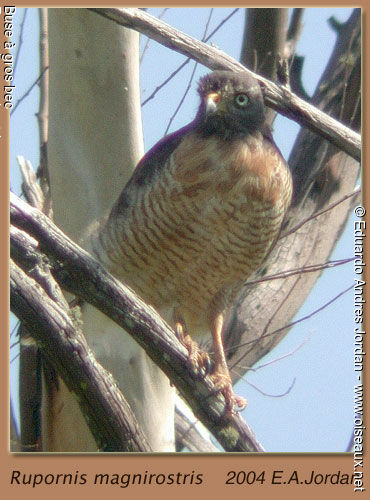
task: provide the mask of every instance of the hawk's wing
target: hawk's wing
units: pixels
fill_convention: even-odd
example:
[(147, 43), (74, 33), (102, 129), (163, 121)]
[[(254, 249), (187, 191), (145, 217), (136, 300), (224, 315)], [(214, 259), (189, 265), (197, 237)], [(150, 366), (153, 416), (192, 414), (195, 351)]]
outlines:
[(164, 137), (151, 148), (144, 156), (138, 164), (127, 186), (132, 183), (136, 183), (137, 185), (141, 185), (151, 181), (153, 176), (160, 170), (163, 168), (167, 160), (173, 151), (174, 151), (185, 136), (194, 129), (193, 122), (192, 122), (173, 133)]
[(128, 206), (135, 202), (135, 198), (131, 195), (142, 186), (151, 182), (154, 176), (160, 172), (164, 167), (168, 159), (172, 153), (177, 147), (185, 136), (194, 129), (194, 123), (192, 122), (173, 133), (164, 137), (149, 150), (143, 157), (137, 165), (131, 177), (114, 205), (111, 215), (113, 217), (118, 214), (123, 215)]

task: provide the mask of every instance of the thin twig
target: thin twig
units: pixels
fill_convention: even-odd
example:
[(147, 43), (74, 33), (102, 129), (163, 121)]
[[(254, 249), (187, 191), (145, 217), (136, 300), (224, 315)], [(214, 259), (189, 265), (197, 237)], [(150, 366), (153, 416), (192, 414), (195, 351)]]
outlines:
[(189, 91), (191, 87), (192, 83), (198, 64), (196, 63), (195, 63), (186, 88), (174, 112), (170, 118), (167, 126), (164, 133), (165, 136), (168, 132), (172, 123), (178, 112), (182, 106)]
[(240, 10), (239, 8), (235, 8), (232, 12), (221, 21), (215, 28), (207, 37), (207, 38), (203, 41), (208, 42), (213, 35), (232, 17), (236, 12)]
[(349, 123), (351, 126), (354, 120), (355, 120), (358, 109), (361, 103), (361, 95), (360, 91), (359, 91), (357, 96), (355, 105), (353, 111), (353, 112), (350, 118)]
[[(261, 369), (272, 364), (274, 364), (286, 358), (293, 356), (297, 352), (307, 343), (311, 336), (310, 332), (304, 341), (291, 351), (268, 362), (261, 364), (256, 367), (250, 367), (239, 365), (231, 369), (233, 372), (238, 374), (238, 370), (243, 370), (243, 374), (247, 370), (251, 371), (256, 372)], [(296, 378), (294, 378), (292, 384), (285, 393), (278, 395), (267, 394), (248, 380), (247, 380), (245, 376), (239, 374), (240, 378), (242, 379), (249, 385), (259, 392), (270, 397), (280, 397), (284, 396), (289, 393), (295, 384)]]
[(282, 393), (276, 394), (274, 394), (268, 393), (264, 391), (259, 387), (251, 382), (243, 375), (237, 372), (243, 368), (239, 366), (233, 368), (232, 371), (238, 375), (246, 384), (250, 386), (258, 392), (263, 395), (268, 397), (277, 398), (283, 397), (287, 395), (292, 389), (295, 384), (296, 380), (296, 376), (290, 385), (287, 390)]
[(243, 369), (251, 371), (256, 372), (261, 369), (272, 364), (274, 364), (284, 359), (292, 356), (297, 352), (308, 342), (311, 337), (312, 333), (310, 332), (301, 344), (300, 344), (291, 351), (281, 356), (277, 357), (270, 361), (259, 365), (257, 367), (243, 366), (239, 365), (239, 366), (234, 368), (243, 368)]
[(259, 365), (252, 370), (256, 371), (270, 365), (289, 357), (291, 357), (297, 352), (310, 340), (311, 336), (311, 331), (304, 340), (295, 348), (291, 351), (268, 362)]
[(341, 199), (331, 204), (326, 208), (320, 211), (315, 213), (309, 217), (305, 219), (295, 226), (287, 231), (281, 234), (280, 239), (284, 238), (291, 234), (295, 232), (308, 222), (326, 213), (345, 201), (352, 197), (358, 195), (361, 191), (361, 187), (358, 187), (351, 193), (342, 197)]
[(265, 396), (273, 398), (280, 398), (285, 396), (290, 393), (295, 384), (296, 380), (296, 376), (294, 378), (287, 390), (282, 393), (277, 394), (273, 394), (267, 393), (254, 384), (242, 377), (245, 382), (250, 386), (252, 387), (258, 392)]
[(19, 35), (17, 43), (16, 42), (17, 50), (14, 59), (14, 66), (13, 73), (15, 79), (15, 77), (17, 68), (20, 56), (20, 52), (23, 42), (23, 34), (24, 26), (26, 18), (28, 12), (28, 8), (25, 8), (24, 11), (21, 23), (20, 24), (19, 31)]
[[(144, 46), (139, 60), (141, 65), (145, 54), (149, 46), (151, 39), (149, 38), (148, 37)], [(158, 14), (158, 19), (162, 19), (169, 8), (163, 8), (159, 15)]]
[[(186, 88), (180, 100), (180, 101), (173, 114), (170, 118), (164, 135), (166, 135), (172, 123), (178, 112), (181, 108), (183, 103), (184, 103), (186, 97), (190, 90), (192, 83), (198, 64), (196, 63), (195, 63), (189, 80)], [(202, 41), (205, 39), (208, 29), (214, 10), (215, 9), (211, 8), (202, 39)]]
[(28, 89), (17, 101), (15, 105), (12, 109), (10, 113), (10, 115), (11, 117), (18, 107), (27, 96), (28, 98), (28, 96), (34, 88), (39, 82), (43, 76), (43, 75), (48, 69), (48, 67), (46, 67), (43, 71), (31, 85)]
[(16, 323), (12, 329), (10, 334), (10, 338), (14, 336), (13, 335), (17, 332), (18, 326), (19, 328), (20, 322), (18, 321), (16, 321)]
[(11, 365), (19, 358), (20, 354), (19, 351), (14, 357), (10, 359), (10, 365)]
[(251, 281), (245, 283), (244, 287), (250, 287), (262, 282), (274, 280), (279, 279), (285, 279), (292, 276), (301, 274), (306, 273), (317, 272), (321, 270), (333, 268), (337, 266), (343, 265), (353, 261), (355, 257), (340, 259), (326, 262), (321, 264), (314, 264), (290, 270), (284, 271), (258, 279)]
[[(233, 347), (234, 349), (251, 344), (254, 344), (258, 342), (263, 338), (269, 337), (277, 334), (298, 324), (311, 318), (329, 306), (350, 290), (355, 286), (353, 284), (338, 294), (332, 299), (327, 302), (309, 314), (282, 327), (275, 330), (271, 332), (264, 334), (257, 339), (255, 339), (241, 343)], [(230, 369), (234, 368), (236, 366), (241, 362), (244, 357), (244, 353), (238, 360), (234, 362)]]
[(52, 219), (52, 205), (50, 191), (50, 185), (47, 150), (48, 136), (49, 100), (49, 74), (44, 70), (49, 66), (48, 31), (48, 17), (47, 8), (39, 8), (40, 28), (40, 40), (39, 44), (40, 60), (40, 73), (43, 75), (39, 84), (40, 89), (39, 110), (37, 114), (39, 129), (40, 163), (37, 172), (37, 176), (40, 180), (40, 184), (44, 197), (44, 202), (42, 211)]
[(11, 344), (10, 345), (10, 350), (14, 349), (16, 346), (20, 344), (20, 340), (17, 340), (17, 341)]
[[(143, 101), (142, 106), (144, 106), (149, 101), (154, 98), (157, 93), (180, 71), (192, 60), (189, 56), (184, 62), (179, 65), (177, 69), (176, 69), (159, 85), (156, 88), (148, 98)], [(210, 33), (204, 41), (206, 43), (240, 8), (236, 8), (218, 24), (214, 30)]]

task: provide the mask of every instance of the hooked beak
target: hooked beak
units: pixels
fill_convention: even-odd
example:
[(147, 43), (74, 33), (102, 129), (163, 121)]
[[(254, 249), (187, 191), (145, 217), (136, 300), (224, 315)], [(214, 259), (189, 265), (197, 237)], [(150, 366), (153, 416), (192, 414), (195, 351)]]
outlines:
[(205, 105), (206, 113), (207, 115), (214, 112), (218, 109), (219, 109), (219, 104), (221, 100), (221, 98), (220, 94), (216, 92), (213, 92), (208, 94), (205, 98)]

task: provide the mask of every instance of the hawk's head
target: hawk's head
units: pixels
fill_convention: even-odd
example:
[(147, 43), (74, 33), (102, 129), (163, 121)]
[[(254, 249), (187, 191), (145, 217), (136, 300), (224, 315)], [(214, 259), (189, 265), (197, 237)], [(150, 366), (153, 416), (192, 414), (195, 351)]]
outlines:
[(201, 78), (198, 88), (198, 92), (201, 98), (201, 103), (196, 118), (196, 122), (201, 132), (207, 135), (215, 134), (225, 138), (230, 138), (244, 135), (259, 130), (263, 130), (265, 119), (265, 112), (261, 90), (257, 80), (244, 73), (237, 73), (229, 71), (216, 71)]

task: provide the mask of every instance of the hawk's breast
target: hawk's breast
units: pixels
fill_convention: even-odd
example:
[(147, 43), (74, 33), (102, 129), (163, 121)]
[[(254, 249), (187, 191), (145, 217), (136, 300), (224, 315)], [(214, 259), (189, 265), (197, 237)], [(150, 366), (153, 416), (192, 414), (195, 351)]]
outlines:
[(178, 306), (189, 322), (196, 324), (197, 320), (205, 322), (216, 312), (221, 311), (229, 305), (238, 289), (261, 263), (279, 230), (291, 197), (291, 178), (287, 165), (272, 145), (258, 133), (242, 140), (226, 141), (216, 137), (203, 138), (192, 132), (186, 136), (168, 159), (166, 165), (154, 176), (149, 186), (138, 188), (135, 197), (135, 202), (129, 207), (115, 236), (119, 244), (119, 250), (111, 253), (112, 271), (133, 288), (149, 303), (160, 310)]

